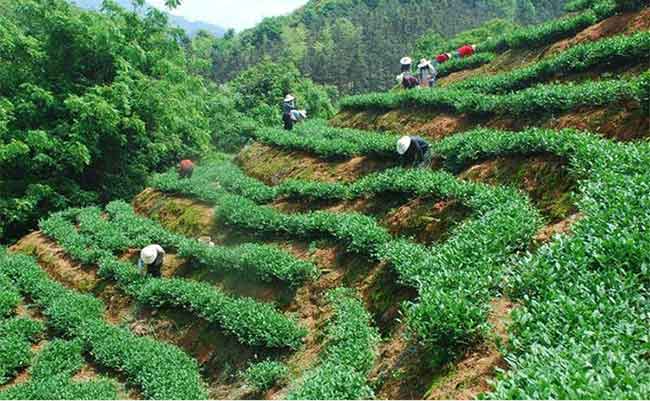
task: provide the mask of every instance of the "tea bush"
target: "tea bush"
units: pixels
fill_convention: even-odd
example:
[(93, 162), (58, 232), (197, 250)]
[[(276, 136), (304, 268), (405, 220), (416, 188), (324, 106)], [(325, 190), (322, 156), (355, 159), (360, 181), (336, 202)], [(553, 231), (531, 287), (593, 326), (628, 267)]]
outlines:
[(306, 373), (300, 384), (289, 395), (288, 399), (331, 399), (340, 400), (371, 399), (374, 395), (372, 390), (367, 383), (367, 377), (377, 356), (376, 347), (380, 340), (378, 330), (371, 325), (372, 319), (363, 304), (352, 290), (341, 288), (330, 291), (326, 296), (335, 313), (325, 327), (325, 350), (321, 353), (319, 366)]
[(260, 142), (287, 149), (308, 151), (329, 159), (352, 157), (360, 155), (376, 155), (380, 156), (389, 150), (394, 152), (396, 142), (399, 136), (391, 134), (370, 134), (364, 131), (331, 128), (318, 121), (300, 124), (295, 127), (292, 136), (282, 129), (264, 128), (256, 130), (253, 134), (254, 138)]
[(29, 400), (42, 399), (65, 400), (73, 399), (90, 400), (114, 400), (119, 399), (116, 388), (116, 383), (110, 380), (103, 379), (79, 382), (73, 382), (71, 377), (80, 370), (85, 363), (83, 356), (83, 344), (80, 340), (68, 341), (57, 339), (47, 344), (37, 357), (34, 364), (30, 370), (31, 376), (29, 381), (12, 387), (0, 393), (0, 398), (8, 400)]
[(244, 379), (246, 383), (254, 388), (256, 392), (261, 393), (265, 392), (287, 379), (289, 374), (289, 369), (285, 364), (275, 361), (268, 360), (250, 365), (243, 374)]
[[(581, 83), (544, 84), (507, 94), (501, 95), (484, 94), (477, 92), (447, 88), (440, 88), (433, 91), (405, 91), (386, 93), (374, 93), (349, 97), (341, 100), (341, 108), (348, 110), (389, 110), (404, 107), (423, 107), (458, 113), (467, 113), (482, 116), (495, 115), (513, 115), (519, 117), (548, 114), (568, 111), (583, 106), (599, 106), (613, 104), (628, 100), (642, 101), (646, 95), (643, 89), (639, 86), (643, 78), (632, 78), (632, 79), (589, 81)], [(321, 147), (329, 145), (325, 143)]]
[(100, 366), (121, 372), (134, 384), (140, 388), (144, 397), (151, 399), (205, 399), (207, 394), (199, 373), (197, 363), (177, 347), (156, 341), (147, 337), (137, 337), (126, 329), (115, 327), (103, 321), (104, 304), (94, 297), (71, 290), (52, 280), (36, 263), (32, 258), (24, 256), (0, 256), (0, 273), (8, 277), (22, 292), (30, 297), (41, 309), (51, 329), (65, 336), (80, 339), (83, 347)]
[(648, 339), (647, 335), (648, 297), (647, 291), (650, 242), (644, 233), (650, 218), (650, 179), (647, 168), (650, 164), (650, 146), (645, 143), (617, 143), (573, 130), (555, 131), (536, 129), (515, 133), (480, 129), (451, 137), (433, 145), (436, 153), (445, 158), (447, 167), (457, 170), (470, 161), (505, 155), (549, 152), (568, 159), (572, 173), (581, 179), (578, 208), (585, 216), (572, 226), (572, 235), (563, 235), (517, 263), (509, 280), (509, 294), (522, 305), (515, 310), (507, 359), (512, 368), (497, 384), (495, 391), (487, 397), (494, 399), (527, 398), (643, 398), (648, 396), (648, 387), (643, 385), (650, 376), (650, 364), (646, 358)]
[(633, 35), (621, 35), (576, 45), (553, 57), (542, 60), (530, 66), (499, 74), (483, 77), (470, 78), (449, 86), (455, 89), (476, 91), (484, 93), (497, 94), (504, 94), (530, 87), (534, 84), (546, 81), (558, 75), (573, 74), (591, 70), (595, 68), (601, 69), (616, 67), (627, 64), (642, 64), (650, 51), (650, 32), (640, 32)]
[[(414, 196), (436, 195), (442, 198), (458, 199), (475, 212), (475, 217), (458, 229), (447, 243), (429, 249), (405, 240), (395, 240), (371, 218), (356, 214), (314, 212), (305, 214), (284, 215), (269, 207), (259, 206), (245, 197), (220, 194), (215, 211), (218, 219), (223, 223), (256, 232), (305, 237), (328, 235), (343, 242), (349, 251), (362, 253), (390, 262), (398, 272), (403, 283), (417, 288), (421, 294), (419, 302), (407, 306), (410, 326), (422, 341), (451, 352), (480, 338), (486, 328), (489, 303), (501, 277), (502, 266), (510, 255), (525, 247), (540, 224), (539, 215), (527, 199), (516, 191), (460, 181), (450, 174), (438, 171), (396, 168), (369, 175), (349, 184), (289, 180), (274, 187), (267, 187), (261, 182), (248, 179), (247, 183), (257, 189), (253, 193), (269, 193), (272, 188), (277, 196), (318, 199), (350, 199), (387, 192), (410, 194)], [(373, 137), (379, 134), (343, 129), (334, 130), (323, 127), (323, 138)], [(220, 163), (198, 168), (221, 169)], [(293, 134), (278, 131), (277, 135), (292, 136)], [(238, 189), (239, 193), (251, 193)]]
[(22, 318), (15, 318), (6, 320), (0, 320), (0, 384), (4, 384), (10, 380), (13, 375), (17, 373), (20, 369), (29, 365), (32, 355), (32, 345), (42, 334), (44, 329), (41, 323), (36, 321)]
[[(109, 204), (106, 209), (111, 219), (110, 225), (127, 237), (126, 246), (119, 249), (123, 251), (130, 247), (137, 247), (141, 248), (152, 243), (158, 243), (166, 247), (175, 248), (178, 255), (205, 266), (217, 272), (237, 273), (244, 277), (252, 275), (263, 281), (269, 282), (275, 279), (297, 286), (307, 280), (315, 279), (318, 275), (317, 267), (313, 263), (301, 260), (286, 252), (274, 247), (250, 243), (232, 247), (214, 246), (192, 239), (171, 233), (154, 221), (137, 215), (129, 204), (121, 201), (117, 201)], [(80, 220), (80, 229), (88, 233), (99, 231), (90, 226), (90, 230), (85, 230)], [(105, 244), (105, 238), (100, 241)]]
[(481, 53), (477, 53), (470, 57), (458, 59), (453, 59), (437, 66), (438, 79), (456, 72), (469, 69), (474, 69), (491, 62), (495, 60), (497, 56), (493, 53), (483, 52)]
[[(8, 317), (14, 313), (16, 308), (20, 302), (21, 298), (19, 293), (17, 289), (10, 283), (11, 282), (0, 274), (0, 319)], [(0, 253), (0, 257), (2, 256)]]
[[(159, 279), (140, 276), (139, 269), (132, 264), (120, 261), (109, 251), (102, 248), (89, 237), (78, 232), (73, 224), (59, 214), (55, 214), (48, 219), (41, 222), (41, 228), (45, 234), (57, 241), (72, 258), (99, 265), (99, 276), (108, 279), (115, 280), (122, 289), (142, 303), (157, 307), (165, 305), (177, 307), (190, 311), (210, 322), (216, 323), (235, 336), (243, 343), (251, 345), (297, 348), (301, 344), (306, 332), (295, 321), (284, 316), (271, 305), (246, 298), (233, 298), (208, 284), (182, 279)], [(88, 255), (92, 255), (92, 261)]]

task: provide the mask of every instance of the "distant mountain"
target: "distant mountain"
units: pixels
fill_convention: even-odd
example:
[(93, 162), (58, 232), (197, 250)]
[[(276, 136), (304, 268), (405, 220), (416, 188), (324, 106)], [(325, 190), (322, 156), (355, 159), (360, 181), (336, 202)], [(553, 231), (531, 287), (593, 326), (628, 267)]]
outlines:
[[(218, 37), (222, 37), (225, 33), (226, 29), (216, 25), (200, 21), (191, 21), (183, 17), (171, 15), (172, 14), (167, 13), (171, 25), (184, 29), (189, 36), (193, 36), (201, 30), (207, 31)], [(68, 0), (72, 3), (82, 8), (92, 10), (100, 10), (103, 0)], [(130, 10), (132, 9), (132, 4), (131, 0), (116, 0), (114, 1), (124, 8)]]

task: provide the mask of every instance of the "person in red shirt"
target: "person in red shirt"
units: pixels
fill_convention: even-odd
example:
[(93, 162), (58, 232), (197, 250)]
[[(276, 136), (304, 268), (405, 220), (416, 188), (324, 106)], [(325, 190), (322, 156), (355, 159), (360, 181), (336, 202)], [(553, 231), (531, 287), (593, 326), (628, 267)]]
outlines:
[(188, 179), (192, 177), (194, 168), (194, 164), (191, 160), (185, 159), (180, 162), (178, 168), (179, 177), (182, 178), (188, 178)]
[(475, 45), (464, 45), (457, 50), (459, 57), (462, 58), (468, 57), (473, 55), (475, 51)]
[(444, 53), (437, 56), (436, 57), (436, 62), (441, 64), (449, 60), (450, 58), (450, 54), (448, 53)]

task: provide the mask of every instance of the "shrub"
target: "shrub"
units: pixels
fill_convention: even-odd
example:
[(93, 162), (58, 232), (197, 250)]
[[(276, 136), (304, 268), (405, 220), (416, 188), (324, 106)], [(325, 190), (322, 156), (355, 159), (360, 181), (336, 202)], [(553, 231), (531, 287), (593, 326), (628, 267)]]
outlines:
[(642, 385), (650, 375), (650, 365), (645, 358), (647, 341), (645, 316), (648, 312), (645, 285), (648, 275), (650, 244), (644, 232), (650, 217), (649, 178), (646, 167), (650, 164), (650, 147), (644, 143), (621, 144), (573, 130), (557, 131), (534, 129), (516, 133), (480, 129), (445, 139), (434, 146), (436, 152), (446, 159), (448, 168), (456, 169), (473, 160), (505, 155), (547, 152), (568, 158), (572, 173), (581, 179), (578, 208), (586, 216), (572, 226), (572, 235), (562, 235), (536, 252), (518, 261), (509, 280), (508, 290), (512, 298), (522, 304), (514, 313), (509, 350), (506, 356), (513, 368), (497, 384), (494, 392), (487, 396), (493, 399), (528, 398), (645, 398), (649, 391)]
[(486, 116), (490, 114), (524, 116), (570, 111), (582, 106), (597, 106), (617, 103), (626, 100), (635, 100), (641, 96), (639, 86), (640, 78), (633, 79), (592, 81), (581, 83), (546, 84), (503, 95), (484, 94), (449, 88), (441, 88), (434, 91), (403, 91), (395, 93), (379, 93), (355, 96), (346, 98), (341, 101), (341, 108), (349, 110), (388, 110), (404, 107), (424, 107), (460, 113), (468, 113), (480, 116)]
[(460, 59), (453, 59), (437, 66), (438, 78), (442, 78), (443, 77), (459, 71), (477, 68), (485, 64), (487, 64), (495, 60), (496, 56), (494, 53), (484, 52), (474, 54), (473, 56)]
[(536, 83), (544, 82), (558, 75), (584, 72), (597, 67), (617, 67), (627, 63), (637, 64), (642, 61), (650, 51), (650, 32), (641, 32), (630, 36), (620, 35), (593, 42), (588, 42), (574, 46), (552, 58), (542, 60), (530, 66), (491, 76), (471, 78), (450, 86), (456, 89), (469, 90), (493, 94), (504, 94), (529, 87)]
[(243, 376), (248, 385), (252, 386), (258, 393), (262, 393), (281, 383), (288, 378), (289, 371), (286, 365), (275, 361), (268, 360), (261, 362), (250, 365), (243, 374)]
[(28, 382), (17, 385), (0, 393), (0, 398), (10, 400), (31, 399), (50, 399), (61, 400), (72, 399), (95, 400), (113, 400), (118, 399), (116, 383), (109, 380), (103, 379), (80, 382), (72, 382), (72, 376), (80, 370), (85, 363), (82, 353), (83, 349), (82, 342), (78, 340), (72, 341), (57, 340), (48, 343), (37, 357), (34, 365), (30, 370), (31, 378)]
[[(8, 279), (0, 275), (0, 319), (7, 317), (13, 314), (16, 308), (21, 300), (20, 295), (16, 288), (10, 283)], [(0, 258), (2, 255), (0, 252)]]
[(320, 356), (321, 361), (317, 367), (306, 373), (302, 381), (289, 395), (288, 399), (337, 399), (342, 400), (369, 399), (374, 396), (372, 389), (367, 385), (367, 377), (374, 363), (376, 356), (376, 347), (379, 341), (379, 335), (376, 329), (371, 324), (372, 319), (361, 302), (351, 290), (340, 288), (328, 293), (327, 300), (331, 303), (334, 310), (334, 315), (327, 324), (325, 330), (326, 342), (325, 349)]
[(0, 384), (4, 384), (16, 373), (22, 368), (26, 367), (30, 363), (32, 355), (31, 347), (33, 342), (37, 340), (42, 333), (44, 329), (41, 323), (33, 320), (18, 318), (8, 320), (0, 321)]
[(177, 347), (159, 342), (147, 337), (136, 337), (128, 330), (112, 326), (103, 321), (104, 304), (94, 297), (77, 293), (52, 280), (31, 258), (24, 256), (0, 257), (0, 273), (10, 278), (15, 285), (41, 307), (49, 326), (54, 330), (66, 336), (79, 339), (83, 346), (100, 366), (120, 371), (133, 383), (140, 387), (145, 397), (155, 399), (205, 399), (207, 395), (195, 361)]
[[(476, 212), (476, 218), (466, 223), (444, 244), (430, 249), (407, 241), (395, 240), (371, 218), (356, 214), (333, 214), (321, 212), (286, 215), (268, 207), (259, 206), (244, 197), (222, 194), (217, 201), (216, 215), (223, 223), (261, 233), (272, 233), (309, 238), (318, 235), (328, 235), (343, 242), (350, 251), (363, 253), (391, 263), (399, 273), (402, 282), (420, 289), (421, 301), (407, 306), (410, 326), (422, 341), (451, 352), (478, 339), (486, 329), (488, 304), (501, 276), (501, 266), (509, 256), (527, 243), (538, 227), (539, 216), (526, 199), (513, 190), (495, 189), (477, 184), (463, 183), (448, 173), (396, 168), (379, 173), (371, 174), (351, 184), (309, 182), (294, 180), (285, 182), (273, 188), (278, 196), (304, 197), (320, 199), (349, 199), (386, 192), (406, 193), (418, 196), (434, 194), (441, 197), (458, 199)], [(304, 138), (315, 136), (324, 141), (355, 140), (347, 145), (353, 148), (356, 144), (381, 135), (342, 129), (335, 130), (321, 126), (321, 131), (315, 126), (308, 126), (312, 132)], [(258, 192), (265, 191), (263, 183), (249, 179), (245, 181)], [(294, 137), (293, 133), (278, 131), (274, 137), (283, 143), (284, 137)], [(220, 165), (198, 167), (221, 169)], [(238, 187), (238, 193), (252, 193)], [(343, 146), (340, 152), (350, 152)]]
[(210, 322), (216, 323), (235, 336), (244, 344), (273, 347), (282, 347), (297, 348), (306, 334), (305, 330), (299, 327), (294, 320), (288, 318), (276, 311), (272, 305), (262, 303), (246, 298), (232, 298), (208, 284), (181, 279), (159, 279), (142, 277), (136, 267), (131, 264), (119, 261), (109, 250), (103, 249), (89, 237), (78, 232), (73, 225), (58, 213), (41, 223), (41, 227), (44, 233), (60, 243), (69, 255), (75, 259), (99, 265), (99, 275), (104, 278), (115, 280), (122, 289), (140, 302), (157, 307), (164, 305), (169, 305), (185, 309), (194, 313)]

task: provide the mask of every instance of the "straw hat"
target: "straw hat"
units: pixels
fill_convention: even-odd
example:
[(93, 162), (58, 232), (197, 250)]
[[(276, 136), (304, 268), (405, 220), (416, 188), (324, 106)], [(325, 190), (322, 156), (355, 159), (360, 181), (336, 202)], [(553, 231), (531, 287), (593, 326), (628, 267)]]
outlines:
[(411, 65), (412, 63), (412, 59), (409, 57), (404, 57), (400, 60), (400, 64), (403, 65)]
[(397, 153), (400, 155), (404, 155), (408, 150), (411, 144), (411, 137), (409, 136), (404, 136), (398, 140), (397, 145)]

